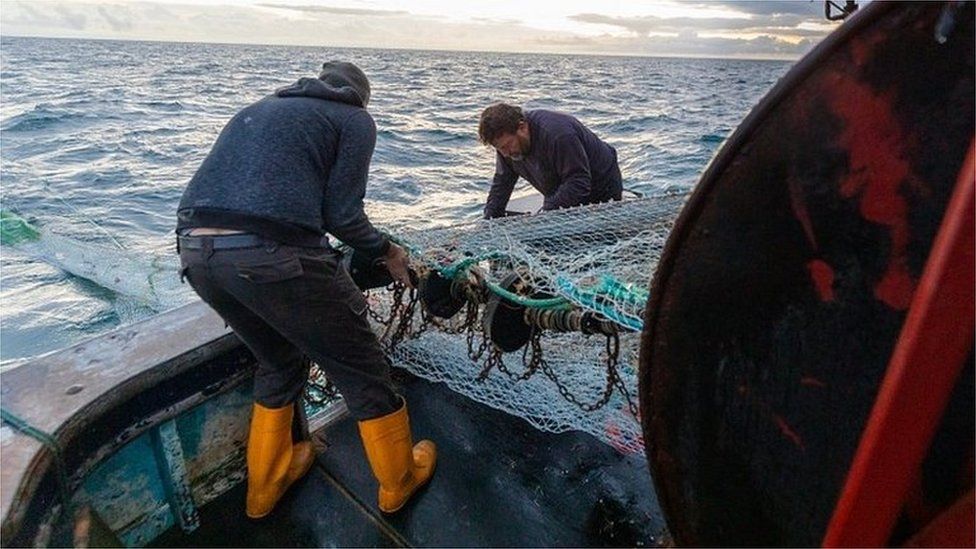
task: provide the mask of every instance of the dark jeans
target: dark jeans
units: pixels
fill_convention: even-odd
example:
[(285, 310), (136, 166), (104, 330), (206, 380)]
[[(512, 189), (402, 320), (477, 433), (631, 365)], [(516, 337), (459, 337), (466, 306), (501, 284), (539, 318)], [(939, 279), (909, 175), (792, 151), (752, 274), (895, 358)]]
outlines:
[(622, 200), (622, 176), (618, 166), (615, 162), (613, 170), (610, 176), (602, 187), (604, 190), (593, 197), (593, 202), (603, 202), (613, 200)]
[(255, 400), (265, 407), (278, 408), (297, 402), (308, 376), (303, 354), (318, 364), (343, 395), (351, 415), (358, 420), (383, 416), (397, 410), (401, 404), (389, 378), (389, 364), (366, 317), (366, 300), (345, 269), (339, 266), (339, 253), (330, 248), (304, 248), (272, 243), (256, 248), (213, 250), (210, 242), (221, 237), (203, 237), (204, 249), (181, 249), (180, 256), (184, 274), (197, 294), (221, 316), (258, 359), (254, 391)]

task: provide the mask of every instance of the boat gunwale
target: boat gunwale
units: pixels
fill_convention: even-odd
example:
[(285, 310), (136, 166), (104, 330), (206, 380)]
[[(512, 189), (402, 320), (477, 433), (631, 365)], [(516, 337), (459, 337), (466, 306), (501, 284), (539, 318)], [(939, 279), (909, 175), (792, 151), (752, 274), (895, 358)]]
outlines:
[[(3, 408), (52, 435), (61, 448), (65, 448), (108, 413), (162, 382), (177, 378), (197, 366), (229, 352), (241, 345), (239, 340), (203, 302), (195, 302), (115, 330), (19, 365), (0, 376), (0, 393), (4, 398)], [(0, 474), (0, 513), (2, 517), (0, 536), (6, 543), (18, 535), (36, 492), (46, 479), (51, 482), (53, 454), (39, 441), (4, 424), (2, 437), (3, 463)], [(114, 439), (109, 446), (116, 448), (161, 421), (174, 416), (214, 394), (198, 394), (150, 415), (154, 421)], [(126, 357), (138, 357), (133, 362), (104, 369), (91, 367), (90, 357), (101, 352), (109, 355), (120, 352)], [(101, 448), (97, 453), (82, 460), (81, 469), (93, 467), (108, 450)], [(230, 390), (248, 377), (246, 372), (231, 377), (218, 392)], [(67, 393), (64, 388), (93, 386), (102, 390)], [(25, 396), (23, 388), (40, 385), (41, 391), (31, 391)], [(83, 393), (83, 398), (70, 398)], [(126, 341), (120, 347), (118, 339)]]

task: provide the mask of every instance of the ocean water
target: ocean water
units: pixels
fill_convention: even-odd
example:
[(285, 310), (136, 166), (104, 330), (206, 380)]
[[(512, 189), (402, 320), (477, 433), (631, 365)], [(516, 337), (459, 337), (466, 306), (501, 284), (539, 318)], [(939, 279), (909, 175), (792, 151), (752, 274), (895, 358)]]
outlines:
[[(0, 206), (38, 227), (41, 238), (0, 245), (0, 369), (196, 299), (187, 286), (179, 285), (173, 239), (175, 209), (184, 186), (202, 160), (224, 123), (241, 107), (302, 76), (314, 75), (323, 60), (341, 59), (356, 62), (371, 79), (373, 93), (370, 109), (379, 129), (367, 197), (367, 211), (378, 226), (419, 228), (444, 225), (479, 216), (493, 171), (493, 152), (477, 143), (478, 114), (488, 104), (500, 101), (572, 113), (617, 149), (626, 187), (639, 192), (692, 188), (711, 157), (749, 111), (789, 68), (790, 62), (774, 61), (578, 56), (73, 40), (3, 37), (0, 41)], [(530, 191), (523, 182), (516, 194)]]

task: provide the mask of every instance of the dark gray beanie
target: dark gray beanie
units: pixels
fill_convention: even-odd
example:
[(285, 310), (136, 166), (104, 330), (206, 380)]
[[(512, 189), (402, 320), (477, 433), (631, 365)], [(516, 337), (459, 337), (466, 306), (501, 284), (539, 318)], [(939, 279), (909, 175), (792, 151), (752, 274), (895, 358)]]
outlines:
[(364, 109), (369, 101), (371, 91), (369, 82), (362, 70), (352, 63), (339, 61), (330, 61), (323, 63), (319, 79), (337, 89), (348, 88), (361, 100), (361, 105)]

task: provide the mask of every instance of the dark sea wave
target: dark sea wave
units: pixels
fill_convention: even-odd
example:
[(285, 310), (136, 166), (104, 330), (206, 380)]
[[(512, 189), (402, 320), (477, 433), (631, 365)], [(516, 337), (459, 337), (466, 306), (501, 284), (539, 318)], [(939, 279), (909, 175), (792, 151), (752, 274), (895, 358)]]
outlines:
[(314, 75), (323, 61), (340, 58), (358, 63), (371, 78), (373, 93), (370, 109), (379, 129), (368, 194), (368, 209), (378, 224), (414, 227), (441, 225), (479, 215), (493, 169), (493, 152), (478, 143), (476, 127), (481, 108), (505, 100), (531, 108), (550, 108), (573, 114), (617, 148), (626, 186), (640, 192), (692, 187), (713, 154), (751, 108), (789, 67), (786, 62), (282, 47), (11, 38), (0, 41), (0, 94), (0, 147), (2, 207), (39, 225), (43, 233), (66, 238), (48, 240), (43, 253), (26, 246), (2, 248), (0, 363), (46, 352), (192, 298), (185, 289), (149, 305), (63, 271), (53, 265), (51, 246), (99, 246), (129, 254), (125, 271), (100, 275), (121, 279), (156, 276), (164, 263), (171, 262), (174, 211), (181, 192), (224, 124), (239, 108), (302, 76)]

